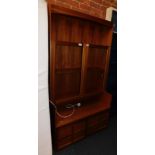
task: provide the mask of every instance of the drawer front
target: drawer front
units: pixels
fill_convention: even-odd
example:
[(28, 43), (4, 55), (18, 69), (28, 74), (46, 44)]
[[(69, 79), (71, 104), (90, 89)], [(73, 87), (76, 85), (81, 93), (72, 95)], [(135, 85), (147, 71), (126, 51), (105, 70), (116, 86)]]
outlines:
[(85, 121), (80, 121), (73, 124), (73, 133), (78, 133), (85, 130)]
[(61, 149), (68, 145), (70, 145), (72, 142), (72, 136), (68, 136), (70, 137), (67, 137), (57, 141), (57, 149)]
[(63, 139), (64, 138), (72, 135), (72, 125), (68, 125), (57, 129), (57, 139)]

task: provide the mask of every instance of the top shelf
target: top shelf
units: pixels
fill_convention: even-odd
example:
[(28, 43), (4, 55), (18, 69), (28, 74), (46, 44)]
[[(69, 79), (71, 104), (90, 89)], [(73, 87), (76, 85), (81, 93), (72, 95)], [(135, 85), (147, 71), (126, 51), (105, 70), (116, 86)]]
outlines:
[(98, 23), (106, 25), (107, 27), (111, 27), (112, 29), (113, 25), (112, 22), (105, 20), (104, 20), (100, 18), (96, 17), (83, 13), (81, 13), (81, 12), (70, 9), (60, 6), (59, 6), (52, 4), (52, 1), (50, 0), (48, 0), (48, 12), (50, 13), (61, 14), (75, 17), (80, 18), (87, 20), (93, 21)]
[(68, 46), (66, 45), (74, 46), (78, 46), (77, 42), (78, 43), (80, 43), (80, 47), (82, 47), (82, 43), (90, 44), (90, 46), (97, 46), (102, 48), (104, 47), (111, 46), (112, 36), (113, 29), (112, 28), (111, 23), (108, 22), (100, 19), (99, 21), (93, 20), (93, 16), (88, 16), (84, 14), (80, 14), (72, 10), (61, 8), (57, 6), (53, 6), (50, 11), (50, 8), (49, 11), (49, 16), (50, 24), (53, 24), (53, 30), (52, 39), (57, 45), (61, 45)]
[[(60, 117), (56, 115), (56, 126), (57, 128), (74, 122), (85, 118), (100, 112), (110, 109), (111, 105), (112, 96), (108, 93), (106, 92), (98, 99), (93, 100), (85, 101), (81, 107), (80, 108), (76, 108), (74, 113), (71, 117), (65, 118), (60, 118)], [(71, 110), (66, 109), (68, 110), (58, 111), (63, 115), (67, 115), (71, 113), (72, 111), (73, 110)]]

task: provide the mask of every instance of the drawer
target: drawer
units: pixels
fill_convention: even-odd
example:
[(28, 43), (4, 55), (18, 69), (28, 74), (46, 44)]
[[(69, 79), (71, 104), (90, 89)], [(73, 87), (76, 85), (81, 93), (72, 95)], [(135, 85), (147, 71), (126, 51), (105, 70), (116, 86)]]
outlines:
[(80, 121), (73, 124), (73, 133), (77, 133), (81, 131), (85, 130), (85, 121)]
[(57, 129), (57, 139), (63, 139), (64, 138), (72, 135), (72, 125), (68, 125)]
[(57, 141), (57, 149), (59, 149), (63, 148), (68, 145), (72, 143), (72, 136), (68, 136), (70, 137), (67, 137)]

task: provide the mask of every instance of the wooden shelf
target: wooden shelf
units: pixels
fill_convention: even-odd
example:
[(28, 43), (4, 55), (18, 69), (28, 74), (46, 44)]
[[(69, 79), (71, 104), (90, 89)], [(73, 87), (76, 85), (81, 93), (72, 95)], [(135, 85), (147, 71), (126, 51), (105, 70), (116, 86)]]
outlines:
[(53, 0), (48, 0), (48, 11), (52, 13), (56, 13), (70, 16), (77, 18), (77, 17), (85, 20), (89, 20), (92, 21), (106, 25), (106, 27), (112, 28), (113, 26), (112, 22), (110, 22), (106, 20), (104, 20), (100, 18), (96, 17), (83, 13), (82, 13), (78, 11), (73, 10), (63, 7), (55, 5), (50, 2)]
[(71, 72), (81, 71), (81, 67), (71, 67), (73, 68), (69, 67), (71, 68), (63, 68), (59, 69), (61, 68), (55, 70), (56, 73), (60, 73), (61, 74)]
[(63, 103), (69, 102), (73, 102), (75, 100), (79, 100), (81, 98), (78, 96), (75, 96), (71, 97), (59, 99), (56, 99), (55, 102), (57, 105), (61, 105)]
[(105, 68), (104, 67), (96, 66), (88, 66), (87, 69), (96, 70), (105, 70)]
[(57, 99), (54, 101), (52, 102), (54, 102), (58, 105), (60, 105), (64, 103), (70, 102), (79, 101), (83, 99), (98, 95), (104, 92), (103, 90), (97, 90), (99, 91), (91, 92), (86, 94), (75, 96), (69, 97), (67, 98)]
[[(110, 109), (111, 105), (111, 101), (112, 97), (109, 93), (104, 93), (103, 97), (102, 95), (98, 100), (94, 100), (86, 101), (85, 103), (81, 103), (84, 105), (79, 108), (76, 108), (74, 113), (71, 117), (65, 118), (60, 118), (60, 117), (56, 115), (56, 123), (55, 121), (56, 128), (61, 127), (74, 122), (85, 118), (100, 112)], [(71, 110), (66, 109), (68, 110), (58, 111), (63, 115), (67, 115), (73, 111)]]
[(111, 46), (106, 45), (102, 45), (93, 43), (92, 45), (92, 42), (89, 46), (93, 48), (97, 48), (95, 47), (100, 48), (107, 48)]

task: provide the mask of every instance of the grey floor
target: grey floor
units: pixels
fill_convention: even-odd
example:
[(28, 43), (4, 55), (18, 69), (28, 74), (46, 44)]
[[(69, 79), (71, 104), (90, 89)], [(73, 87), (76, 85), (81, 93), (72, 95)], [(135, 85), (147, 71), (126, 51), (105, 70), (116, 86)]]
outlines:
[(76, 143), (71, 145), (68, 147), (58, 152), (54, 152), (54, 155), (117, 155), (117, 120), (116, 116), (112, 116), (109, 123), (109, 127), (103, 130)]

